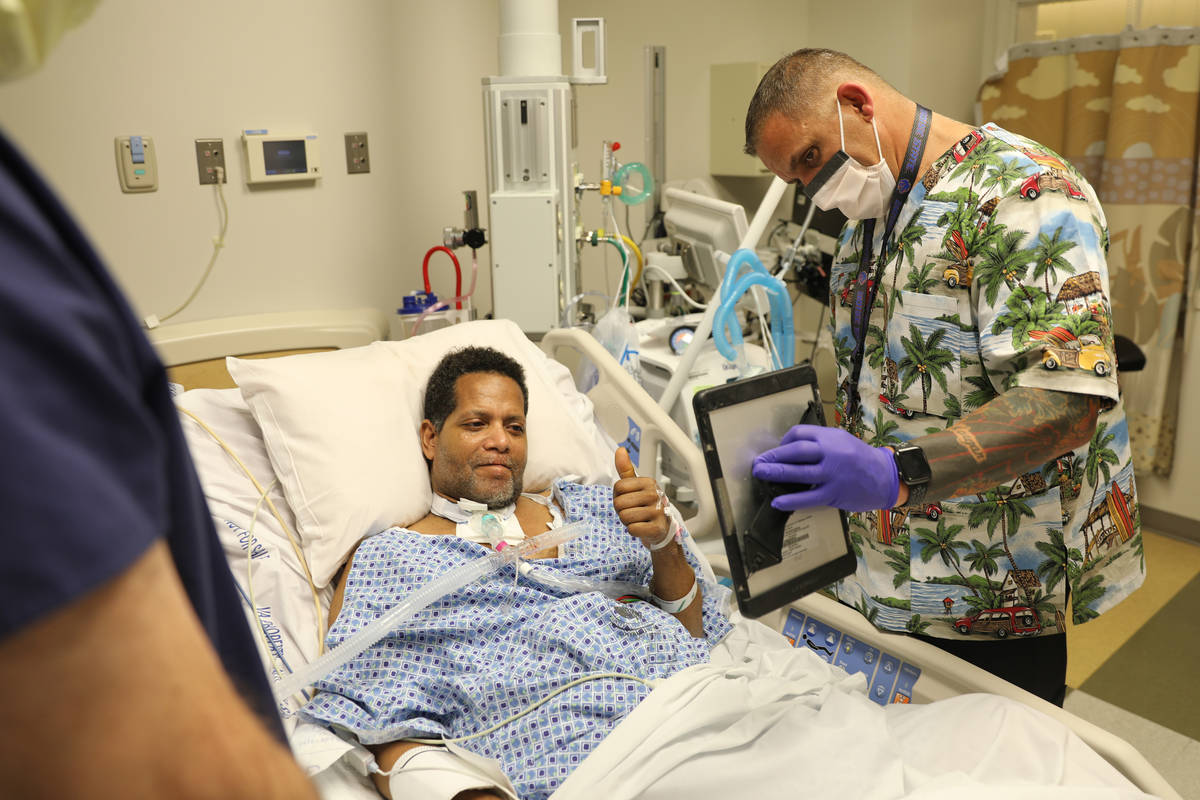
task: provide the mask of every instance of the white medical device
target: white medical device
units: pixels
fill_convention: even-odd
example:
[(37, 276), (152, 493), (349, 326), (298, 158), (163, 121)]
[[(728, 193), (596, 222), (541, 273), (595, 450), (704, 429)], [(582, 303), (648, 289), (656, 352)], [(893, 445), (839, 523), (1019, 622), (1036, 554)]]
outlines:
[(683, 263), (691, 279), (714, 290), (719, 286), (724, 275), (725, 263), (717, 255), (724, 252), (726, 259), (737, 250), (748, 229), (745, 211), (740, 205), (676, 188), (668, 188), (664, 194), (666, 209), (664, 223), (668, 236), (679, 245)]
[(246, 180), (248, 184), (296, 181), (313, 181), (321, 177), (320, 153), (317, 134), (309, 132), (273, 131), (266, 129), (248, 129), (243, 132), (242, 138), (246, 169)]
[(568, 307), (581, 290), (580, 259), (576, 243), (578, 218), (572, 123), (573, 110), (572, 83), (604, 83), (604, 21), (593, 18), (574, 20), (575, 41), (594, 45), (590, 68), (581, 62), (572, 76), (563, 75), (557, 0), (500, 0), (499, 75), (483, 78), (484, 119), (486, 134), (491, 267), (494, 316), (513, 320), (527, 333), (538, 334), (562, 325)]

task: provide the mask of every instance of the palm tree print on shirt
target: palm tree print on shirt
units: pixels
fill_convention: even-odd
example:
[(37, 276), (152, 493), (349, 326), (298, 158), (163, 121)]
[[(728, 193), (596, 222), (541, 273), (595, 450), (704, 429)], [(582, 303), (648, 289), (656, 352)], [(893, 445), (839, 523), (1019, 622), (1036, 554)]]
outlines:
[(1019, 351), (1031, 340), (1030, 332), (1035, 331), (1047, 331), (1063, 322), (1065, 318), (1061, 304), (1053, 301), (1039, 289), (1030, 289), (1024, 286), (1022, 291), (1010, 295), (1005, 302), (1006, 311), (996, 317), (991, 332), (994, 336), (1011, 329), (1013, 348)]
[(1032, 271), (1031, 276), (1035, 279), (1043, 277), (1046, 295), (1051, 293), (1051, 283), (1057, 283), (1059, 270), (1067, 274), (1074, 274), (1076, 270), (1073, 264), (1063, 256), (1076, 246), (1077, 242), (1062, 239), (1063, 228), (1059, 226), (1050, 237), (1043, 233), (1039, 233), (1038, 242), (1031, 251)]
[(985, 523), (990, 541), (998, 526), (1001, 530), (1002, 550), (1014, 571), (1018, 567), (1008, 544), (1008, 531), (1017, 529), (1023, 516), (1034, 517), (1034, 513), (1028, 504), (1021, 499), (1012, 497), (1014, 486), (997, 488), (976, 496), (980, 500), (962, 504), (970, 509), (968, 525), (973, 528)]
[(984, 297), (989, 305), (995, 305), (1002, 285), (1012, 290), (1025, 275), (1032, 253), (1021, 246), (1026, 234), (1019, 230), (1004, 230), (984, 243), (975, 275), (975, 280), (984, 292)]
[(907, 390), (919, 377), (922, 393), (922, 413), (928, 413), (928, 398), (935, 380), (944, 392), (949, 392), (945, 373), (945, 369), (953, 364), (956, 355), (949, 349), (940, 346), (947, 332), (945, 328), (939, 328), (931, 333), (927, 339), (921, 333), (915, 324), (910, 324), (910, 337), (902, 337), (900, 341), (906, 355), (899, 361), (898, 367), (901, 373), (901, 390)]

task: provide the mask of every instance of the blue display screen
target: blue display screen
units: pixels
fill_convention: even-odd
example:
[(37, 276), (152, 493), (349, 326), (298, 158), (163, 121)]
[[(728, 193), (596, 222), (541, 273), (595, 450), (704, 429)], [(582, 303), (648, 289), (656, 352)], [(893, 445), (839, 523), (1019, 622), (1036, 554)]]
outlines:
[(307, 173), (306, 153), (304, 140), (289, 140), (285, 141), (267, 141), (263, 143), (264, 168), (267, 175), (291, 174), (302, 174)]

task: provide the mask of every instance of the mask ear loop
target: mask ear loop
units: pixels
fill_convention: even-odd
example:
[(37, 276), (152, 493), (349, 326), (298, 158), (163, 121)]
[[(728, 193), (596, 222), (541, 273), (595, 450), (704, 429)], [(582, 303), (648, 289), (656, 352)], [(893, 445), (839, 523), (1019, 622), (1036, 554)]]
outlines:
[(883, 163), (885, 162), (878, 133), (876, 121), (874, 116), (872, 118), (872, 125), (876, 143), (877, 145), (877, 151), (879, 159), (879, 163)]
[[(838, 113), (841, 150), (845, 153), (844, 126), (844, 122), (840, 102), (835, 94), (835, 103)], [(884, 163), (884, 158), (882, 152), (881, 142), (879, 136), (876, 121), (873, 115), (871, 122), (877, 147), (877, 153), (880, 163)]]
[(837, 110), (839, 119), (840, 145), (840, 149), (845, 153), (844, 126), (844, 122), (839, 98), (835, 95), (835, 106)]

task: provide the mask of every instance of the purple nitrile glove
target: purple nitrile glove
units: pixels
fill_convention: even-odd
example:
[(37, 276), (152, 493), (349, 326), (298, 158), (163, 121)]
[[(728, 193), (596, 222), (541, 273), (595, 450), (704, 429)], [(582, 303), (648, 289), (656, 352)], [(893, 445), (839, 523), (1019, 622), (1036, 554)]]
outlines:
[(785, 434), (779, 446), (760, 454), (753, 463), (752, 473), (758, 479), (780, 483), (808, 484), (794, 493), (780, 495), (771, 502), (774, 508), (785, 511), (821, 506), (828, 506), (850, 511), (863, 511), (893, 508), (900, 492), (898, 471), (892, 451), (867, 444), (845, 430), (813, 425), (796, 425)]

